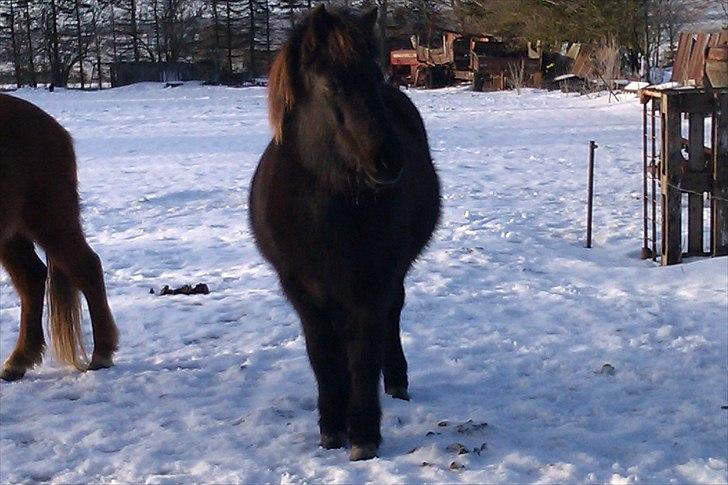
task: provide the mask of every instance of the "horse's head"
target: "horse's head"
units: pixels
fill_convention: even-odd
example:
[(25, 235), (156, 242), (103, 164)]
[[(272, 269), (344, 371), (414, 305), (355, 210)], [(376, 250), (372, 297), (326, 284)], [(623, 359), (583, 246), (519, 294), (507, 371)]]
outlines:
[[(347, 172), (362, 175), (369, 184), (384, 185), (396, 182), (402, 173), (402, 157), (382, 97), (384, 82), (379, 64), (374, 30), (377, 14), (376, 8), (362, 15), (329, 12), (323, 5), (318, 7), (295, 29), (287, 43), (278, 54), (272, 66), (269, 78), (269, 113), (277, 144), (294, 132), (298, 144), (313, 156), (303, 163), (318, 163), (322, 158), (314, 155), (326, 152), (325, 161), (335, 160)], [(333, 167), (316, 166), (312, 169), (330, 171)]]

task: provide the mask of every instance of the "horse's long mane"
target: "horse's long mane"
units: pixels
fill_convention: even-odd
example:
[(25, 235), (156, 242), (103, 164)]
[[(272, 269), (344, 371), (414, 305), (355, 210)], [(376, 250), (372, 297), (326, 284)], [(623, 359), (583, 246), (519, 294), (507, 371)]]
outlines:
[(274, 138), (277, 143), (281, 142), (284, 115), (293, 105), (295, 98), (290, 69), (290, 47), (287, 43), (276, 55), (269, 72), (268, 83), (268, 95), (269, 121), (274, 132)]
[(345, 10), (329, 11), (322, 5), (317, 8), (296, 27), (287, 41), (277, 54), (269, 70), (268, 85), (269, 120), (274, 133), (274, 139), (279, 144), (281, 140), (285, 116), (303, 92), (301, 70), (311, 68), (314, 64), (318, 63), (344, 71), (353, 69), (360, 63), (375, 60), (377, 55), (376, 45), (371, 27), (376, 16), (376, 8), (362, 17)]

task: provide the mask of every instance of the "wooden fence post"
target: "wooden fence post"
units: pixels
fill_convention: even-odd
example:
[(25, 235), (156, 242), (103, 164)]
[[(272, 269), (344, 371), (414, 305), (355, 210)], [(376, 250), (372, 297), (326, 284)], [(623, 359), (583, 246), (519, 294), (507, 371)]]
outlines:
[(712, 228), (711, 237), (711, 251), (713, 256), (719, 256), (728, 255), (728, 202), (725, 201), (728, 197), (728, 94), (716, 94), (716, 111), (713, 120), (713, 186), (711, 202), (711, 224)]
[(681, 239), (682, 234), (681, 223), (681, 207), (680, 172), (683, 159), (682, 150), (681, 119), (680, 100), (678, 96), (666, 94), (661, 105), (664, 123), (663, 136), (663, 145), (661, 179), (663, 229), (662, 236), (662, 248), (661, 265), (668, 265), (675, 264), (682, 261)]
[[(704, 226), (703, 209), (704, 211), (704, 199), (702, 194), (688, 193), (688, 247), (687, 254), (694, 256), (703, 254)], [(706, 167), (704, 149), (704, 113), (692, 112), (689, 115), (689, 122), (688, 151), (689, 155), (688, 168), (689, 172), (704, 172)]]

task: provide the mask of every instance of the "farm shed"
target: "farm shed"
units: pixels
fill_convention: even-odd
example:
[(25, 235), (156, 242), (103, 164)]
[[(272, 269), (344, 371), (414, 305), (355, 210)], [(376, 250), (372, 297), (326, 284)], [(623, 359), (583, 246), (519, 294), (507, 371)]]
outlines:
[(182, 62), (120, 62), (110, 65), (112, 87), (122, 86), (140, 82), (168, 82), (196, 80), (218, 82), (220, 75), (211, 62), (186, 63)]

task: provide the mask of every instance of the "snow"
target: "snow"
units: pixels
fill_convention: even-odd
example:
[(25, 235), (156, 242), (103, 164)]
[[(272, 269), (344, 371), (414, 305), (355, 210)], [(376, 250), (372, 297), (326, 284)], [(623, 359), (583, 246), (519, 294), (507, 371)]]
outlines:
[[(641, 107), (633, 95), (620, 95), (620, 101), (539, 91), (474, 93), (461, 89), (408, 92), (423, 114), (443, 186), (443, 220), (432, 244), (410, 273), (402, 322), (404, 347), (410, 363), (411, 403), (382, 396), (384, 442), (378, 459), (350, 464), (347, 451), (318, 448), (316, 393), (296, 315), (281, 295), (275, 275), (255, 250), (247, 224), (247, 190), (258, 158), (269, 139), (264, 88), (237, 89), (189, 85), (171, 90), (154, 83), (97, 92), (19, 90), (15, 95), (31, 100), (53, 114), (75, 136), (87, 238), (103, 260), (110, 301), (123, 337), (114, 369), (79, 374), (61, 367), (50, 358), (20, 382), (0, 383), (0, 482), (243, 483), (359, 482), (580, 483), (728, 483), (728, 258), (695, 259), (668, 268), (641, 259)], [(0, 356), (8, 356), (16, 340), (19, 303), (5, 272), (0, 272)], [(588, 140), (597, 141), (594, 249), (583, 248)], [(210, 295), (160, 297), (149, 293), (150, 288), (208, 283)]]
[(631, 81), (624, 86), (624, 91), (631, 92), (636, 92), (639, 90), (647, 87), (651, 84), (647, 82)]

